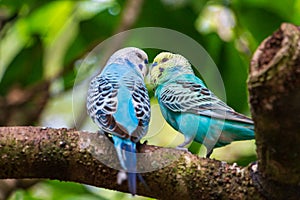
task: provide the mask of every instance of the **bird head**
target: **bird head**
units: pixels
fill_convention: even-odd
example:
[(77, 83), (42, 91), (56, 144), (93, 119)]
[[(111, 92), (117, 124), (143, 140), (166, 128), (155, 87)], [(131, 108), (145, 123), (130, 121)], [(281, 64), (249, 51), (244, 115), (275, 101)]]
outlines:
[(177, 76), (184, 74), (194, 74), (190, 64), (188, 60), (184, 57), (179, 54), (175, 54), (167, 52), (162, 52), (155, 57), (152, 65), (150, 71), (151, 82), (155, 85), (155, 87), (161, 83), (165, 82)]
[(138, 48), (132, 47), (126, 47), (115, 52), (108, 60), (106, 65), (108, 65), (114, 63), (118, 63), (123, 64), (127, 62), (134, 66), (135, 70), (144, 77), (146, 76), (148, 70), (147, 67), (148, 61), (148, 57), (146, 53), (142, 50)]

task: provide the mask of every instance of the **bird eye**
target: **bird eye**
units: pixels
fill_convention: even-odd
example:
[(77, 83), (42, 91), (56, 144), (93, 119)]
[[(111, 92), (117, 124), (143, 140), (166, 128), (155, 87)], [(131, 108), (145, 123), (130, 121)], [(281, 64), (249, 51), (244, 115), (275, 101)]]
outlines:
[(143, 59), (142, 55), (140, 53), (136, 53), (137, 57), (141, 59)]
[(162, 62), (165, 62), (169, 60), (169, 59), (165, 57), (165, 58), (162, 59)]

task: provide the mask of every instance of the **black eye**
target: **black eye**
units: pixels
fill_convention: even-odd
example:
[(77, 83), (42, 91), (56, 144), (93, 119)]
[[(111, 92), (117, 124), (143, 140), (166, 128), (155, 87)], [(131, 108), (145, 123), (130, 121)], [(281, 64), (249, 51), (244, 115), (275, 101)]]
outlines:
[(137, 57), (141, 59), (143, 59), (142, 55), (140, 53), (136, 53)]
[(161, 62), (165, 62), (169, 60), (169, 59), (165, 57), (166, 58), (163, 58)]

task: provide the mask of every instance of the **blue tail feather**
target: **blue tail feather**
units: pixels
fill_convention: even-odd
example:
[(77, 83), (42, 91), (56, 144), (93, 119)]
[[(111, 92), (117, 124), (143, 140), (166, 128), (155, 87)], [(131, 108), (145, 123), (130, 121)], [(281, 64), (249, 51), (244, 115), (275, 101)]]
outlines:
[(242, 123), (226, 122), (223, 128), (222, 134), (218, 140), (215, 146), (216, 147), (221, 147), (226, 145), (234, 141), (248, 140), (255, 139), (254, 126), (255, 125), (244, 124)]
[(136, 194), (136, 173), (127, 173), (127, 175), (128, 187), (131, 194), (134, 195)]
[(116, 149), (117, 153), (121, 166), (127, 173), (127, 178), (129, 190), (132, 195), (136, 195), (136, 179), (137, 175), (136, 170), (136, 143), (135, 143), (130, 140), (120, 138), (117, 136), (113, 136), (114, 145)]

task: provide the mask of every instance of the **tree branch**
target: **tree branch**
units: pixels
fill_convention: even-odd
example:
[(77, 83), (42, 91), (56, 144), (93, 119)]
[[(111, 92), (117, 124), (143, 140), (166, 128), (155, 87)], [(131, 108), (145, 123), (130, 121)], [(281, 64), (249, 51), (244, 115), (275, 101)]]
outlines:
[[(108, 167), (98, 160), (112, 159), (117, 157), (112, 145), (107, 144), (108, 139), (101, 134), (97, 134), (73, 130), (32, 127), (2, 127), (0, 130), (0, 156), (2, 161), (0, 163), (0, 178), (43, 178), (56, 179), (64, 181), (71, 181), (127, 192), (127, 184), (118, 185), (116, 182), (117, 170)], [(186, 152), (174, 149), (143, 145), (140, 150), (142, 152), (147, 152), (145, 165), (150, 165), (154, 163), (161, 163), (166, 162), (167, 156), (175, 155), (179, 156), (172, 162), (163, 168), (142, 174), (150, 190), (148, 190), (140, 183), (138, 183), (138, 194), (145, 196), (154, 197), (160, 199), (206, 199), (210, 198), (220, 199), (243, 199), (247, 197), (254, 199), (262, 199), (256, 191), (250, 177), (250, 167), (242, 168), (224, 163), (219, 161), (201, 158)], [(159, 150), (159, 155), (150, 156)]]
[(291, 24), (283, 23), (280, 28), (274, 34), (263, 41), (254, 55), (251, 64), (250, 76), (248, 84), (250, 95), (251, 110), (255, 125), (257, 149), (259, 164), (259, 173), (255, 173), (255, 179), (260, 190), (270, 199), (299, 199), (300, 195), (300, 136), (299, 132), (300, 122), (300, 34), (300, 28)]

